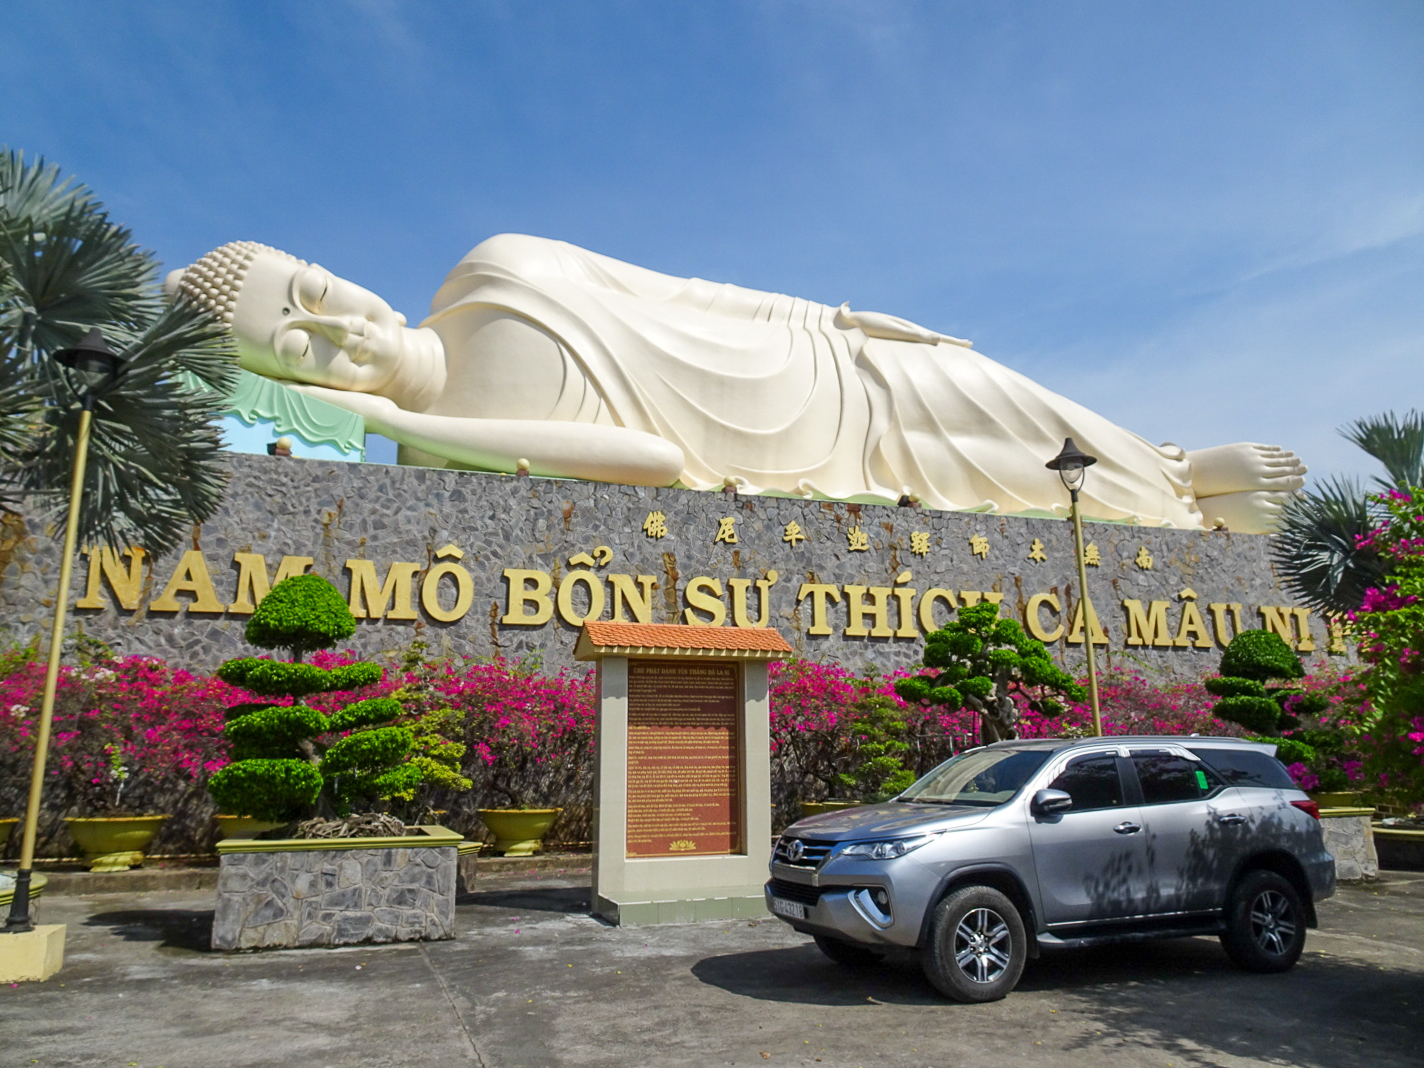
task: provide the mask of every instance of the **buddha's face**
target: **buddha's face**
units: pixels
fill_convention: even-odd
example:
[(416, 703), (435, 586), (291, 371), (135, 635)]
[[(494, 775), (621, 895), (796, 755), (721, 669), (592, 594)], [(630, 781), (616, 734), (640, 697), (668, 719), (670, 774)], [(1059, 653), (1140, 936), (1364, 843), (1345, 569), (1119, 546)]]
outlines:
[(265, 376), (360, 392), (380, 392), (394, 378), (405, 355), (404, 318), (374, 293), (336, 276), (317, 265), (304, 265), (279, 255), (261, 254), (249, 265), (233, 314), (232, 329), (237, 340), (241, 366)]

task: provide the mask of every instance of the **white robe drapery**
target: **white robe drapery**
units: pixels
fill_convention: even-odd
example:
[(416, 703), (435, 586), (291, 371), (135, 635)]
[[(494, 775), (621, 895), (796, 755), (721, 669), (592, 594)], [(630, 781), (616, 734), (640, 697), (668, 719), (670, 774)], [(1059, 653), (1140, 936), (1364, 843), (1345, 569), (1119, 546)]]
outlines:
[[(872, 338), (856, 327), (837, 325), (837, 309), (807, 300), (702, 280), (671, 277), (553, 240), (502, 234), (480, 244), (446, 277), (426, 322), (450, 342), (453, 320), (475, 309), (497, 309), (531, 322), (558, 341), (564, 354), (565, 418), (619, 425), (659, 435), (681, 447), (686, 459), (681, 481), (690, 488), (717, 488), (729, 477), (743, 481), (742, 492), (893, 502), (907, 489), (933, 508), (1039, 514), (1067, 508), (1057, 475), (1043, 466), (1069, 436), (1098, 459), (1082, 495), (1086, 516), (1193, 528), (1202, 522), (1190, 488), (1190, 466), (1181, 448), (1154, 445), (967, 347)], [(447, 352), (447, 359), (499, 360), (501, 352)]]

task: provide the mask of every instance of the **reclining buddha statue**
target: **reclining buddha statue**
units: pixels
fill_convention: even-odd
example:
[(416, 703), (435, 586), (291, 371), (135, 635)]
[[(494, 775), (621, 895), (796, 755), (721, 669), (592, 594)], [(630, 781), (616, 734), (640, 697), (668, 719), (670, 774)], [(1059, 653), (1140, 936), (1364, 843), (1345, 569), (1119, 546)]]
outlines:
[(1157, 446), (979, 353), (968, 343), (891, 316), (643, 269), (554, 240), (505, 233), (478, 244), (447, 276), (425, 321), (415, 328), (374, 293), (276, 249), (248, 241), (224, 245), (168, 279), (168, 290), (206, 307), (229, 323), (244, 367), (363, 416), (368, 430), (397, 441), (400, 462), (621, 483), (891, 504), (909, 497), (931, 508), (1042, 515), (1066, 513), (1065, 491), (1045, 463), (1069, 436), (1098, 459), (1081, 497), (1085, 517), (1153, 525), (1270, 532), (1286, 499), (1303, 484), (1304, 467), (1288, 449), (1245, 443), (1188, 451), (1172, 444)]

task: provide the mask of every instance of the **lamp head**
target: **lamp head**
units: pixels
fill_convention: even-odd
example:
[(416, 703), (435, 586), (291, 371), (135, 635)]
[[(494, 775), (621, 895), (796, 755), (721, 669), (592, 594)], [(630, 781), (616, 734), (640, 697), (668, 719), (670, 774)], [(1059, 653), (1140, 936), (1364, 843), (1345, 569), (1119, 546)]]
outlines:
[(1048, 469), (1056, 470), (1066, 488), (1075, 493), (1081, 488), (1085, 479), (1086, 468), (1097, 462), (1097, 458), (1081, 451), (1076, 445), (1071, 437), (1065, 439), (1063, 447), (1059, 454), (1045, 464)]
[(75, 346), (53, 352), (54, 359), (75, 371), (89, 392), (109, 384), (116, 378), (125, 360), (112, 350), (97, 328), (92, 328)]

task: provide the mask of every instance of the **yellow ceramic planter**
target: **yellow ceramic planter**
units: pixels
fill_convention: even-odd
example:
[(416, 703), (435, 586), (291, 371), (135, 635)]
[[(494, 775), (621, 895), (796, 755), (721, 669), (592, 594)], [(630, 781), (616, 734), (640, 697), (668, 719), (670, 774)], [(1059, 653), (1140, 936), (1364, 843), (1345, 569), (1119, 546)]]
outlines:
[(562, 809), (540, 809), (478, 810), (479, 816), (495, 837), (494, 852), (509, 856), (529, 856), (542, 849), (542, 840)]
[(72, 836), (85, 855), (90, 870), (96, 872), (115, 872), (142, 865), (144, 861), (144, 851), (155, 836), (166, 815), (125, 817), (66, 818), (65, 823)]
[(0, 853), (2, 855), (8, 843), (9, 836), (20, 820), (16, 817), (11, 817), (7, 818), (0, 818)]
[[(40, 872), (32, 872), (31, 881), (29, 889), (29, 898), (32, 910), (31, 915), (32, 921), (34, 916), (33, 907), (42, 894), (47, 884), (47, 876)], [(14, 896), (14, 886), (6, 884), (0, 891), (0, 917), (8, 915)]]

